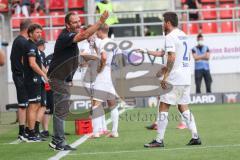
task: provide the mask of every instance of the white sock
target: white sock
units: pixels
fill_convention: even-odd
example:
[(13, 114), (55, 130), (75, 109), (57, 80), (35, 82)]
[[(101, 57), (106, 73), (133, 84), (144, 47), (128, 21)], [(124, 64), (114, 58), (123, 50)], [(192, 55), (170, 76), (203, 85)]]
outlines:
[(102, 116), (99, 115), (99, 113), (101, 109), (101, 107), (99, 106), (95, 106), (92, 108), (93, 112), (92, 116), (93, 114), (92, 118), (93, 116), (92, 120), (93, 130), (93, 134), (99, 134), (101, 125), (102, 123)]
[(102, 119), (102, 131), (107, 131), (107, 127), (106, 123), (105, 114), (101, 117)]
[(118, 126), (119, 114), (118, 107), (115, 107), (115, 108), (111, 110), (111, 114), (112, 124), (112, 133), (118, 133)]
[(158, 142), (162, 142), (164, 138), (165, 131), (168, 124), (168, 112), (159, 112), (157, 124), (157, 134), (158, 132), (156, 140)]
[(192, 133), (192, 138), (197, 139), (198, 137), (197, 129), (194, 117), (192, 113), (191, 114), (190, 110), (187, 110), (183, 112), (182, 115), (185, 121), (187, 126)]
[(184, 124), (186, 127), (187, 125), (184, 118), (180, 112), (179, 111), (181, 118), (181, 124)]

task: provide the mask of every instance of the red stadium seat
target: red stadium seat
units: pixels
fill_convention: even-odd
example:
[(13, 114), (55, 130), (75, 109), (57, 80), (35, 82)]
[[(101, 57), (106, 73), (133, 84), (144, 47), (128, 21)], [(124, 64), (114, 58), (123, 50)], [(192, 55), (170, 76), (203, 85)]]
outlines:
[(222, 22), (221, 25), (221, 32), (223, 33), (230, 32), (234, 32), (233, 27), (233, 22)]
[(70, 9), (79, 8), (84, 8), (84, 0), (69, 0), (68, 4), (68, 8)]
[(11, 21), (12, 23), (12, 28), (19, 28), (20, 26), (21, 19), (22, 21), (24, 16), (25, 18), (25, 16), (21, 14), (13, 14), (12, 17)]
[(181, 0), (181, 3), (186, 3), (186, 0)]
[[(63, 29), (53, 29), (49, 30), (43, 30), (42, 34), (42, 38), (43, 38), (47, 41), (55, 41), (58, 37), (62, 30)], [(52, 35), (52, 39), (51, 37)]]
[[(0, 5), (2, 5), (0, 6), (0, 14), (1, 12), (8, 12), (8, 0), (0, 0)], [(1, 6), (3, 6), (1, 7)], [(3, 7), (3, 8), (2, 7)]]
[(217, 23), (214, 23), (210, 22), (208, 23), (202, 23), (202, 32), (205, 33), (217, 33)]
[(215, 3), (217, 1), (215, 0), (201, 0), (201, 3)]
[[(85, 14), (85, 12), (81, 10), (76, 10), (71, 12), (74, 12), (79, 15)], [(81, 23), (84, 24), (85, 24), (85, 17), (81, 16), (80, 15)]]
[(51, 31), (53, 35), (53, 40), (56, 40), (61, 32), (62, 32), (62, 29), (55, 29), (51, 30)]
[(234, 0), (219, 0), (221, 4), (221, 2), (234, 2)]
[[(55, 12), (50, 12), (50, 14), (52, 17), (52, 25), (55, 26), (64, 26), (65, 21), (64, 23), (65, 20), (64, 19), (64, 14), (65, 16), (64, 12), (60, 11), (53, 11)], [(62, 16), (63, 17), (58, 17), (58, 16)]]
[(51, 10), (55, 10), (62, 9), (63, 10), (65, 5), (64, 4), (64, 0), (49, 0), (49, 9)]
[(37, 23), (43, 25), (41, 26), (46, 26), (46, 20), (45, 22), (46, 18), (45, 17), (41, 18), (41, 16), (45, 16), (45, 13), (41, 12), (43, 13), (33, 12), (33, 14), (32, 12), (30, 16), (33, 23)]
[(238, 18), (239, 16), (240, 18), (240, 5), (237, 7), (239, 8), (236, 13)]
[(50, 39), (50, 35), (49, 30), (43, 30), (42, 33), (42, 38), (47, 41), (51, 40)]
[[(208, 10), (210, 11), (202, 11), (203, 20), (204, 19), (216, 19), (216, 14), (217, 16), (216, 11), (217, 10), (210, 10), (212, 11)], [(202, 5), (202, 9), (212, 9), (216, 8), (216, 5), (214, 4), (208, 4), (206, 5)]]
[(223, 9), (223, 8), (227, 10), (222, 10), (220, 12), (220, 18), (224, 19), (225, 18), (232, 18), (233, 16), (233, 10), (230, 8), (232, 8), (236, 5), (232, 4), (222, 4), (221, 3), (220, 8)]
[(183, 24), (182, 28), (185, 33), (188, 34), (188, 27), (189, 29), (189, 33), (192, 34), (198, 34), (199, 26), (197, 23), (192, 23), (188, 24)]

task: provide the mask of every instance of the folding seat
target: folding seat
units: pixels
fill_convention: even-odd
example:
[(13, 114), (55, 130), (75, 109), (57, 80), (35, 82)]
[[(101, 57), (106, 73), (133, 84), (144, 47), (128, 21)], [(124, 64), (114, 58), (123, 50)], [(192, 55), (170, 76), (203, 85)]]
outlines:
[[(217, 10), (207, 10), (209, 11), (205, 10), (207, 11), (202, 11), (202, 12), (203, 19), (216, 19), (217, 16), (216, 11)], [(204, 10), (205, 9), (215, 9), (216, 7), (216, 5), (214, 4), (208, 4), (206, 5), (202, 5), (202, 9)]]
[(188, 24), (183, 24), (182, 27), (183, 31), (187, 34), (188, 34), (188, 28), (189, 30), (189, 34), (198, 34), (199, 29), (199, 25), (196, 23), (190, 23)]
[(207, 23), (202, 23), (202, 32), (205, 33), (217, 33), (218, 29), (217, 31), (217, 23), (213, 22), (209, 22)]
[(216, 0), (201, 0), (201, 3), (216, 3)]
[(236, 5), (232, 4), (221, 4), (220, 7), (222, 9), (227, 9), (225, 10), (220, 10), (220, 17), (221, 19), (232, 18), (233, 16), (233, 10), (230, 8), (232, 8)]
[(30, 17), (33, 23), (37, 23), (43, 25), (41, 26), (46, 26), (46, 18), (41, 16), (46, 16), (45, 13), (41, 12), (43, 13), (34, 12), (32, 13), (31, 13)]
[(49, 30), (51, 31), (53, 35), (53, 39), (51, 39), (55, 41), (58, 37), (59, 35), (62, 31), (62, 29), (51, 29), (53, 30)]
[(69, 0), (68, 4), (68, 8), (71, 9), (84, 8), (84, 4), (85, 6), (84, 1), (85, 0)]
[(221, 32), (224, 33), (228, 32), (229, 33), (234, 32), (233, 27), (233, 22), (221, 22)]
[(234, 0), (219, 0), (220, 3), (225, 2), (230, 2), (234, 3)]
[[(54, 12), (50, 12), (50, 14), (52, 21), (52, 25), (55, 26), (64, 26), (65, 20), (64, 21), (65, 13), (62, 11), (52, 11)], [(60, 16), (62, 17), (59, 17)]]
[(8, 12), (8, 0), (0, 0), (0, 4), (2, 4), (2, 8), (0, 5), (0, 13), (3, 12)]
[(181, 0), (182, 5), (184, 3), (186, 3), (186, 0)]
[(13, 14), (11, 19), (12, 27), (13, 28), (19, 28), (20, 26), (21, 19), (22, 21), (24, 16), (25, 18), (25, 16), (21, 14)]
[(63, 11), (64, 7), (64, 0), (49, 0), (49, 10), (55, 10), (62, 9)]

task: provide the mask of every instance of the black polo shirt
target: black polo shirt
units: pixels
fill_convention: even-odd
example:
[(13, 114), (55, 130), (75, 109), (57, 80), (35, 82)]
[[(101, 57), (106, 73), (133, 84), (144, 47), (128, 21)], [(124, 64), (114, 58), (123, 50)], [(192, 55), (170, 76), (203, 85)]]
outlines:
[(41, 58), (41, 62), (45, 68), (46, 66), (46, 56), (44, 52), (39, 50), (40, 58)]
[(18, 35), (20, 36), (17, 36), (13, 42), (12, 47), (10, 58), (11, 62), (11, 69), (13, 74), (18, 74), (23, 76), (23, 71), (24, 73), (23, 69), (24, 69), (23, 65), (22, 60), (23, 57), (25, 52), (26, 52), (26, 47), (28, 43), (28, 40), (24, 37), (22, 35)]
[(46, 68), (49, 68), (51, 62), (53, 57), (53, 54), (48, 55), (45, 59), (45, 62), (44, 62), (46, 66)]
[(48, 73), (48, 77), (51, 79), (53, 79), (67, 82), (71, 82), (73, 78), (73, 76), (76, 71), (78, 67), (78, 63), (79, 49), (77, 43), (74, 43), (73, 40), (76, 34), (77, 33), (70, 32), (65, 29), (63, 29), (63, 30), (56, 41), (53, 56)]
[(41, 80), (41, 76), (37, 73), (34, 71), (33, 70), (30, 66), (29, 61), (29, 57), (34, 57), (36, 58), (36, 62), (41, 69), (42, 67), (41, 57), (38, 51), (38, 49), (36, 45), (32, 40), (28, 40), (28, 43), (26, 48), (27, 48), (25, 53), (24, 56), (24, 80), (27, 84), (28, 83), (34, 82), (35, 83), (39, 82), (40, 84)]

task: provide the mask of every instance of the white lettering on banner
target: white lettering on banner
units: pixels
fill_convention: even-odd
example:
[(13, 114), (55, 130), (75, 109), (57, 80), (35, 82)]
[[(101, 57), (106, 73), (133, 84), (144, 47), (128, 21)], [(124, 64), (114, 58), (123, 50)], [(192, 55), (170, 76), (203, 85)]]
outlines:
[(191, 103), (194, 104), (198, 104), (201, 103), (199, 104), (211, 103), (215, 103), (216, 101), (216, 96), (214, 95), (194, 95), (193, 97), (192, 95)]
[(89, 100), (82, 100), (80, 101), (75, 101), (74, 104), (74, 110), (85, 109), (89, 109), (91, 106), (91, 101)]

